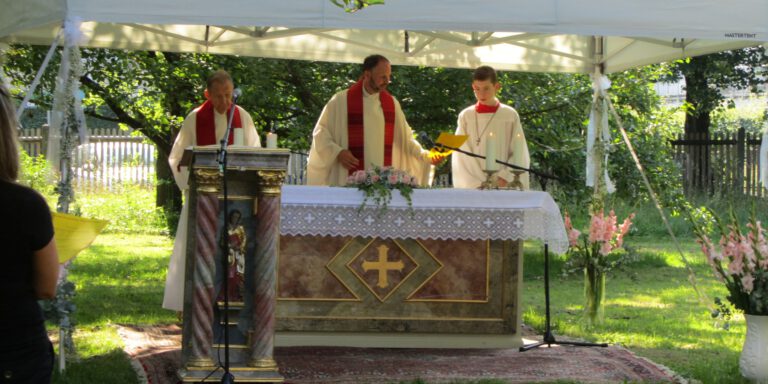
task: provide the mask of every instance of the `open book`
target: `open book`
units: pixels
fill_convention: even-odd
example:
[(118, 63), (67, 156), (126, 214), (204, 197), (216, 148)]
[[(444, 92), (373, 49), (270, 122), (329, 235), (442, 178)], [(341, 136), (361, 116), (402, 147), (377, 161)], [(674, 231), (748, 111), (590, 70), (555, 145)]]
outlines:
[(454, 151), (448, 148), (459, 148), (467, 140), (468, 136), (466, 135), (457, 135), (449, 133), (442, 132), (434, 143), (437, 144), (430, 149), (430, 157), (433, 158), (437, 156), (442, 156), (444, 157), (449, 155)]
[(108, 223), (106, 220), (90, 219), (62, 213), (52, 212), (52, 216), (54, 229), (54, 236), (59, 257), (59, 262), (62, 264), (73, 258), (84, 249), (88, 247)]

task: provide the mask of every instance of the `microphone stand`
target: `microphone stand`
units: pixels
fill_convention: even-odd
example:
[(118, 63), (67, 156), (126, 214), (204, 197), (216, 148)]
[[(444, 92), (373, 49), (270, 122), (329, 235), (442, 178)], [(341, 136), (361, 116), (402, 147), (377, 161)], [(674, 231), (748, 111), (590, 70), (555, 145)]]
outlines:
[(220, 382), (223, 384), (229, 384), (235, 382), (234, 376), (230, 373), (229, 344), (229, 321), (228, 266), (229, 245), (228, 236), (228, 202), (227, 179), (227, 147), (232, 127), (234, 112), (236, 108), (237, 95), (234, 95), (232, 105), (229, 114), (226, 132), (220, 142), (220, 148), (218, 154), (219, 171), (222, 178), (223, 204), (224, 210), (224, 224), (222, 230), (222, 236), (220, 244), (221, 253), (222, 277), (223, 277), (222, 286), (224, 302), (223, 319), (224, 347), (224, 371)]
[[(566, 341), (557, 341), (554, 336), (551, 330), (550, 300), (549, 277), (549, 253), (548, 244), (544, 243), (544, 256), (545, 260), (544, 265), (545, 304), (545, 332), (543, 336), (543, 341), (519, 347), (519, 351), (523, 352), (546, 345), (550, 348), (553, 344), (562, 345), (569, 345), (587, 347), (608, 347), (608, 343), (597, 343)], [(529, 169), (505, 162), (497, 159), (496, 162), (514, 169), (530, 172), (545, 178), (560, 181), (557, 177), (542, 172)], [(462, 149), (434, 143), (426, 137), (429, 142), (428, 144), (436, 144), (436, 146), (449, 149), (477, 158), (485, 159), (486, 157)]]
[[(496, 159), (496, 163), (501, 164), (510, 168), (535, 174), (541, 177), (546, 178), (557, 181), (561, 181), (558, 177), (539, 171), (523, 167), (503, 161)], [(449, 149), (469, 156), (478, 158), (482, 159), (486, 159), (486, 157), (478, 154), (455, 147), (453, 147), (438, 143), (435, 143), (430, 140), (427, 144), (431, 144), (435, 147)]]

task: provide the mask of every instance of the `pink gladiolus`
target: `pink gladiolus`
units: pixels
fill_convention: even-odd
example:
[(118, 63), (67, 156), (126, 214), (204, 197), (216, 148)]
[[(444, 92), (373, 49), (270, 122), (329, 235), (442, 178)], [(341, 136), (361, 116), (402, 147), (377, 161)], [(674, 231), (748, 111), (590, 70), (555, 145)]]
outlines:
[(378, 175), (371, 175), (371, 182), (374, 183), (378, 182), (380, 180), (380, 176)]
[(390, 184), (397, 184), (398, 182), (398, 176), (396, 173), (392, 173), (391, 175), (390, 173), (388, 180)]
[(602, 242), (610, 242), (612, 239), (614, 234), (617, 230), (616, 224), (617, 220), (615, 213), (612, 209), (608, 216), (604, 218), (602, 233)]
[(725, 282), (724, 278), (721, 274), (718, 268), (719, 263), (718, 261), (720, 258), (716, 252), (713, 245), (708, 237), (705, 235), (696, 240), (701, 246), (702, 252), (706, 255), (708, 263), (712, 269), (713, 273), (717, 279), (721, 282)]
[(697, 240), (701, 245), (702, 251), (705, 255), (709, 264), (714, 267), (715, 263), (718, 259), (713, 245), (708, 237), (704, 236), (703, 240)]
[(601, 255), (606, 256), (613, 250), (611, 245), (610, 242), (604, 242), (601, 246), (599, 251)]
[(747, 274), (741, 278), (742, 287), (746, 293), (750, 293), (753, 291), (754, 287), (754, 279), (753, 275), (749, 274)]
[(743, 258), (739, 257), (738, 258), (736, 254), (728, 265), (728, 272), (732, 275), (739, 275), (743, 272), (744, 266), (743, 262)]
[(571, 220), (568, 214), (566, 212), (565, 217), (565, 227), (566, 231), (569, 241), (569, 245), (572, 247), (578, 247), (578, 239), (581, 233), (581, 232), (573, 228)]
[(402, 178), (402, 183), (406, 184), (410, 184), (411, 182), (411, 177), (409, 175), (405, 174)]
[(597, 242), (601, 240), (600, 236), (601, 236), (603, 225), (603, 215), (602, 210), (600, 213), (592, 216), (590, 226), (590, 231), (588, 240), (591, 243)]
[(625, 236), (628, 232), (631, 226), (631, 220), (634, 218), (635, 214), (633, 213), (626, 218), (620, 227), (620, 235)]
[(568, 231), (567, 232), (570, 246), (573, 247), (577, 247), (578, 245), (578, 239), (581, 233), (577, 230), (572, 228)]
[(753, 249), (751, 243), (747, 241), (748, 240), (743, 238), (737, 245), (737, 249), (740, 254), (746, 262), (749, 271), (754, 271), (757, 262), (755, 258), (755, 254)]
[(623, 244), (623, 239), (629, 231), (631, 225), (631, 221), (634, 217), (634, 212), (627, 217), (619, 228), (619, 232), (617, 236), (616, 242), (616, 246), (617, 248), (622, 246)]

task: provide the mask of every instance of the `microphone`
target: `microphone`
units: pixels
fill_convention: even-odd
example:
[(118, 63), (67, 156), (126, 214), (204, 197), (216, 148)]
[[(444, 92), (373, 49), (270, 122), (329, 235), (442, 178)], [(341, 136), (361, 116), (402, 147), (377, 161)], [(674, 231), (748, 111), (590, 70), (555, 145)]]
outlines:
[(241, 88), (234, 88), (232, 95), (232, 103), (234, 107), (230, 107), (228, 120), (226, 129), (225, 133), (220, 142), (220, 148), (218, 152), (219, 174), (224, 175), (226, 164), (227, 152), (226, 148), (232, 127), (234, 113), (236, 109), (237, 100), (242, 94)]
[(420, 141), (430, 148), (435, 147), (435, 143), (425, 131), (422, 131), (418, 133), (419, 142)]

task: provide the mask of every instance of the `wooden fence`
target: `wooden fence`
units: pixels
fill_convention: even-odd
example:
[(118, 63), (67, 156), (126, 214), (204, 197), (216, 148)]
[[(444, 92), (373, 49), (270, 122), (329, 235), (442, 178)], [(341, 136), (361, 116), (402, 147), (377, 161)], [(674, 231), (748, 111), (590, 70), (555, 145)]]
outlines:
[(710, 195), (714, 193), (749, 195), (759, 197), (768, 196), (765, 189), (759, 181), (759, 152), (761, 140), (758, 134), (747, 134), (742, 127), (738, 132), (731, 134), (701, 134), (697, 136), (689, 134), (688, 138), (680, 136), (678, 140), (671, 141), (674, 151), (674, 156), (683, 171), (685, 194), (705, 193)]
[[(132, 136), (127, 132), (117, 129), (90, 130), (89, 143), (74, 148), (72, 157), (73, 185), (78, 191), (113, 191), (118, 186), (125, 183), (149, 187), (155, 186), (155, 164), (156, 150), (153, 144), (146, 142), (142, 136)], [(47, 141), (46, 127), (22, 130), (20, 138), (22, 147), (31, 157), (44, 154)], [(285, 184), (306, 184), (306, 172), (307, 154), (299, 152), (292, 152), (289, 161)]]
[[(142, 136), (132, 136), (127, 132), (115, 128), (91, 130), (87, 144), (79, 145), (74, 149), (72, 155), (73, 187), (80, 191), (94, 191), (105, 190), (114, 191), (120, 184), (131, 184), (146, 187), (153, 187), (155, 183), (155, 164), (156, 150), (153, 144), (147, 142)], [(21, 131), (20, 141), (23, 149), (31, 156), (36, 156), (45, 153), (47, 138), (47, 129), (43, 128), (25, 129)]]

